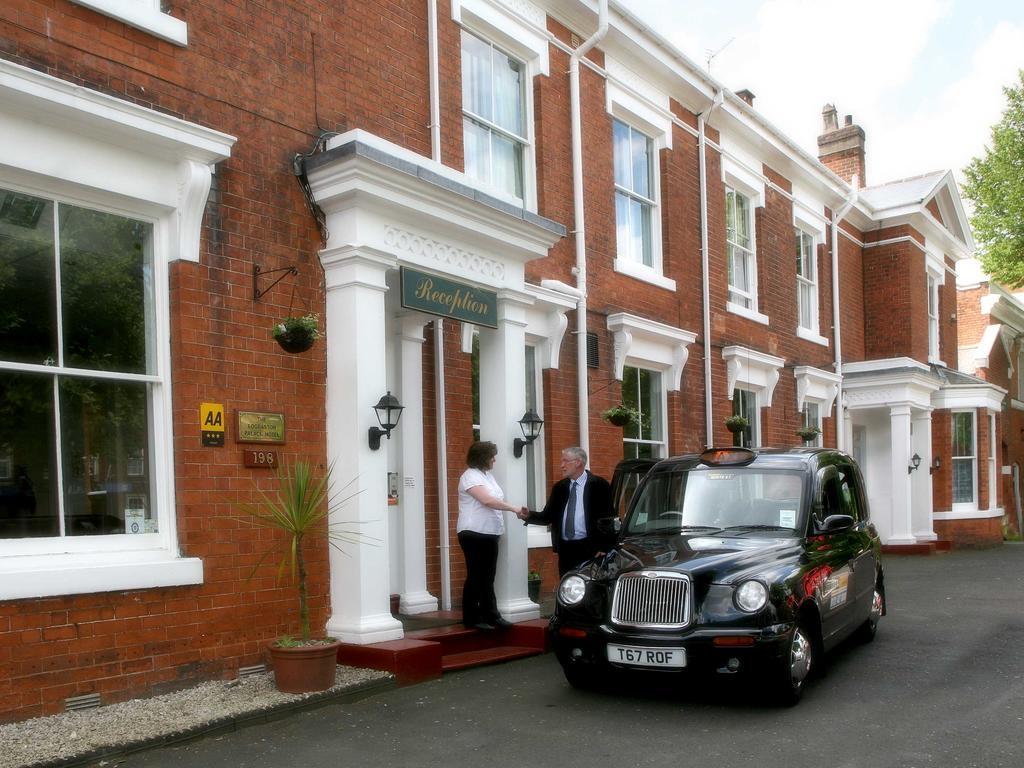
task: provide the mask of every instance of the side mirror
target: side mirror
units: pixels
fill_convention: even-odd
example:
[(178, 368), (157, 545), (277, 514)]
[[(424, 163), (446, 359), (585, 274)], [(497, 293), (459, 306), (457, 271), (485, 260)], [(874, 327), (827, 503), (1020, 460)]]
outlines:
[(843, 514), (833, 514), (825, 518), (818, 526), (818, 532), (825, 534), (835, 533), (851, 529), (855, 525), (855, 521), (852, 516)]

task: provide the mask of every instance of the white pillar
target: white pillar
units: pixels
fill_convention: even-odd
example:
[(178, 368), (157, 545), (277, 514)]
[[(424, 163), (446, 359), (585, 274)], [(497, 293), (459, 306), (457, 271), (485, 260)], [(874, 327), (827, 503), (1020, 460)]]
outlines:
[(933, 504), (933, 495), (931, 468), (932, 464), (931, 410), (914, 410), (912, 418), (913, 430), (911, 452), (921, 456), (920, 468), (911, 474), (912, 522), (912, 532), (918, 542), (936, 541), (938, 537), (933, 528), (932, 516)]
[(415, 614), (437, 610), (438, 600), (427, 591), (426, 582), (425, 513), (424, 494), (423, 407), (422, 365), (423, 327), (428, 318), (419, 314), (406, 314), (398, 319), (399, 400), (405, 407), (398, 436), (400, 456), (399, 467), (399, 504), (397, 509), (401, 547), (399, 594), (401, 614)]
[(908, 544), (917, 543), (912, 531), (911, 510), (911, 478), (908, 470), (911, 454), (911, 407), (908, 403), (890, 407), (891, 500), (889, 527), (890, 535), (885, 544)]
[(395, 262), (384, 255), (349, 247), (321, 251), (326, 287), (328, 456), (334, 467), (334, 486), (337, 491), (351, 482), (344, 492), (350, 499), (330, 517), (334, 533), (350, 533), (349, 539), (330, 547), (330, 586), (331, 612), (326, 633), (348, 643), (366, 644), (402, 638), (402, 625), (391, 615), (388, 578), (387, 493), (387, 450), (369, 450), (368, 429), (377, 425), (373, 407), (386, 390), (385, 273)]
[[(494, 473), (508, 502), (517, 506), (526, 504), (527, 476), (525, 452), (519, 459), (513, 458), (513, 440), (523, 436), (518, 422), (525, 412), (525, 311), (529, 300), (525, 297), (501, 294), (498, 303), (498, 329), (480, 328), (480, 439), (494, 441), (499, 449)], [(539, 608), (527, 596), (527, 544), (526, 529), (514, 514), (504, 512), (506, 532), (501, 541), (495, 589), (499, 610), (506, 619), (515, 622), (539, 617)]]

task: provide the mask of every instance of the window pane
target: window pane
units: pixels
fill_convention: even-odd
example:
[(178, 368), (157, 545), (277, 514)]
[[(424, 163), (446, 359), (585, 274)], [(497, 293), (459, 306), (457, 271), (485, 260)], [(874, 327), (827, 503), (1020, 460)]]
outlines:
[(953, 413), (953, 437), (952, 456), (974, 456), (973, 435), (973, 414), (969, 412)]
[(812, 317), (812, 301), (813, 297), (811, 285), (801, 282), (798, 285), (799, 311), (799, 326), (806, 328), (810, 328)]
[(7, 361), (41, 364), (57, 358), (57, 347), (54, 267), (53, 202), (0, 189), (0, 359)]
[(732, 189), (727, 189), (726, 194), (726, 218), (727, 240), (731, 242), (735, 242), (736, 232), (736, 226), (735, 222), (736, 214), (736, 194)]
[(490, 176), (488, 159), (489, 153), (489, 138), (490, 132), (467, 117), (464, 121), (464, 153), (465, 171), (468, 176), (483, 181), (489, 181)]
[(64, 365), (72, 367), (138, 373), (153, 372), (146, 359), (148, 318), (152, 317), (152, 272), (148, 249), (150, 225), (120, 217), (69, 205), (59, 207)]
[(973, 459), (953, 459), (953, 503), (974, 503), (974, 463)]
[(493, 81), (494, 95), (493, 122), (509, 132), (519, 136), (524, 136), (522, 93), (523, 65), (494, 48), (493, 53)]
[(621, 259), (631, 259), (632, 255), (630, 251), (631, 240), (630, 231), (630, 197), (620, 192), (616, 192), (615, 198), (616, 210), (616, 234), (617, 256)]
[(613, 124), (613, 146), (615, 180), (616, 184), (627, 189), (631, 188), (630, 132), (628, 126), (616, 120)]
[(750, 242), (749, 202), (746, 197), (737, 193), (735, 196), (735, 225), (736, 231), (735, 240), (737, 244), (749, 249)]
[[(625, 366), (623, 370), (622, 389), (622, 401), (624, 405), (633, 408), (639, 412), (640, 406), (639, 381), (639, 369)], [(625, 426), (623, 431), (624, 437), (636, 439), (640, 437), (639, 424), (632, 422)]]
[(0, 371), (0, 448), (6, 460), (4, 473), (0, 478), (0, 539), (43, 537), (59, 535), (56, 477), (51, 468), (55, 463), (53, 401), (53, 379), (48, 376)]
[(462, 38), (462, 73), (463, 109), (486, 119), (492, 119), (490, 91), (491, 91), (491, 45), (463, 31)]
[(632, 190), (636, 193), (650, 199), (652, 195), (652, 187), (650, 175), (650, 141), (646, 136), (635, 130), (631, 130), (632, 143)]
[(642, 438), (657, 441), (662, 441), (661, 424), (661, 373), (640, 368), (641, 406), (641, 420)]
[(65, 531), (70, 535), (154, 532), (156, 528), (149, 493), (147, 458), (143, 460), (143, 475), (128, 475), (130, 459), (134, 471), (140, 455), (149, 457), (147, 393), (148, 384), (132, 382), (115, 382), (62, 378), (59, 384), (61, 427), (62, 464), (64, 481)]
[(511, 195), (521, 198), (523, 193), (522, 172), (522, 146), (518, 143), (504, 137), (496, 133), (492, 133), (491, 137), (492, 159), (492, 176), (491, 183)]
[(653, 266), (652, 237), (651, 206), (641, 203), (637, 203), (638, 211), (638, 221), (640, 226), (639, 241), (640, 249), (639, 251), (641, 263), (647, 266)]

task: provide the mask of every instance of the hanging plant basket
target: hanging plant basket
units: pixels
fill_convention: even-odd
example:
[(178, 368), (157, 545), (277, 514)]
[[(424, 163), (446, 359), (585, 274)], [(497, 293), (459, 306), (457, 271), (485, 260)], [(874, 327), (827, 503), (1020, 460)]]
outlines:
[(748, 420), (742, 416), (734, 415), (725, 419), (725, 425), (728, 430), (735, 435), (742, 433), (749, 425)]
[(617, 405), (602, 412), (601, 417), (609, 423), (615, 426), (624, 427), (639, 420), (639, 416), (636, 410), (628, 406), (622, 405)]
[(805, 444), (809, 444), (817, 438), (821, 434), (821, 430), (813, 426), (805, 426), (807, 427), (802, 427), (795, 432), (802, 439)]
[(304, 352), (310, 349), (321, 334), (318, 327), (318, 316), (313, 314), (286, 318), (273, 327), (273, 336), (283, 350), (292, 354)]

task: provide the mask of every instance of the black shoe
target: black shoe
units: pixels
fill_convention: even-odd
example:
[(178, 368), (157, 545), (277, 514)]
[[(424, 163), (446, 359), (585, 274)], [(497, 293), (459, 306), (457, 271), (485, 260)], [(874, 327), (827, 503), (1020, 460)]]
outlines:
[(492, 631), (496, 629), (495, 625), (485, 622), (479, 622), (469, 626), (472, 628), (484, 631)]
[(503, 618), (498, 618), (493, 622), (496, 627), (501, 629), (505, 629), (513, 627), (514, 625), (513, 623), (508, 621)]

